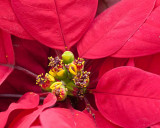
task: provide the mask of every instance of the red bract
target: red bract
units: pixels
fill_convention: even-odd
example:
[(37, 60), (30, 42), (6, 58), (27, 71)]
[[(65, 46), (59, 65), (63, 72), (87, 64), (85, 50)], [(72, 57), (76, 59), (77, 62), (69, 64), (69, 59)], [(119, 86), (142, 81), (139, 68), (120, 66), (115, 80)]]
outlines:
[[(18, 103), (13, 103), (9, 106), (8, 110), (4, 111), (6, 112), (1, 112), (0, 115), (1, 116), (0, 121), (1, 122), (0, 125), (2, 128), (5, 126), (6, 126), (7, 121), (9, 117), (9, 114), (10, 116), (12, 111), (12, 113), (15, 112), (16, 114), (16, 110), (18, 114), (19, 112), (18, 110), (24, 109), (22, 110), (28, 109), (32, 109), (37, 107), (39, 102), (39, 96), (37, 94), (33, 93), (26, 93), (26, 94), (22, 96), (20, 100), (19, 99)], [(15, 116), (14, 114), (10, 117), (14, 118)]]
[(160, 25), (160, 21), (156, 19), (160, 16), (159, 13), (160, 13), (159, 6), (159, 2), (155, 0), (147, 0), (143, 1), (135, 0), (123, 0), (123, 1), (108, 9), (95, 19), (84, 37), (80, 42), (78, 45), (78, 51), (80, 56), (83, 57), (91, 59), (105, 57), (111, 55), (115, 57), (132, 57), (152, 54), (160, 51), (159, 43), (160, 41), (159, 34), (160, 36), (160, 31), (159, 29)]
[(27, 128), (31, 126), (32, 126), (32, 125), (37, 119), (44, 109), (45, 109), (55, 104), (57, 99), (56, 98), (53, 94), (50, 93), (44, 100), (43, 105), (41, 105), (34, 107), (35, 108), (31, 110), (30, 108), (30, 110), (28, 109), (25, 111), (20, 112), (12, 121), (9, 125), (10, 128), (18, 128), (16, 127), (21, 128), (25, 127)]
[(155, 54), (147, 56), (136, 58), (134, 60), (135, 66), (144, 70), (150, 72), (160, 75), (160, 66), (159, 65), (160, 61), (159, 57), (160, 59), (160, 53), (156, 53), (158, 54)]
[(10, 0), (2, 0), (4, 1), (0, 1), (0, 9), (1, 7), (0, 16), (0, 28), (8, 32), (9, 33), (22, 38), (29, 39), (33, 39), (24, 29), (20, 24), (18, 21), (17, 17), (15, 15), (11, 6)]
[(74, 127), (79, 128), (83, 128), (84, 126), (88, 128), (95, 128), (95, 125), (92, 119), (91, 119), (85, 114), (79, 111), (70, 109), (58, 108), (52, 108), (50, 109), (49, 109), (43, 112), (40, 116), (40, 120), (42, 124), (42, 127), (47, 128), (53, 128), (51, 127), (59, 128), (57, 127), (62, 128), (72, 128)]
[(159, 128), (160, 127), (160, 123), (156, 124), (150, 127), (153, 128)]
[[(90, 85), (87, 92), (93, 92), (86, 95), (85, 100), (86, 104), (82, 101), (78, 103), (74, 104), (77, 109), (81, 110), (86, 107), (82, 112), (69, 107), (62, 103), (64, 105), (56, 104), (56, 98), (53, 94), (49, 94), (42, 105), (38, 105), (39, 99), (38, 94), (32, 93), (28, 93), (23, 96), (18, 103), (12, 103), (6, 111), (0, 113), (0, 117), (1, 127), (20, 128), (29, 127), (34, 128), (43, 127), (47, 128), (52, 127), (68, 128), (72, 127), (107, 128), (118, 128), (122, 127), (129, 128), (142, 128), (149, 127), (154, 128), (159, 127), (160, 117), (159, 118), (160, 83), (159, 53), (160, 49), (159, 45), (160, 39), (160, 21), (158, 20), (160, 17), (159, 0), (122, 0), (115, 5), (109, 8), (92, 21), (96, 12), (97, 0), (65, 0), (61, 1), (55, 0), (39, 0), (35, 1), (17, 0), (6, 0), (0, 3), (0, 28), (2, 29), (0, 32), (0, 72), (0, 94), (8, 93), (23, 94), (32, 91), (37, 93), (41, 92), (40, 88), (35, 85), (35, 77), (39, 74), (47, 72), (48, 68), (48, 56), (62, 55), (60, 50), (72, 49), (78, 57), (76, 47), (78, 50), (79, 56), (90, 59), (97, 59), (95, 60), (86, 60), (86, 70), (91, 72), (90, 79)], [(1, 102), (0, 109), (5, 109), (9, 102), (11, 102), (9, 98), (1, 98), (0, 101)], [(59, 49), (54, 51), (52, 48)], [(119, 68), (113, 69), (120, 66), (124, 66)], [(103, 9), (98, 11), (103, 11)], [(103, 57), (108, 57), (103, 59)], [(94, 100), (93, 93), (95, 97)]]
[[(73, 110), (61, 108), (52, 108), (45, 110), (47, 108), (54, 105), (56, 101), (56, 97), (52, 94), (50, 93), (44, 100), (44, 101), (43, 105), (38, 105), (39, 101), (39, 96), (35, 93), (29, 92), (31, 93), (27, 93), (23, 96), (21, 98), (18, 103), (12, 103), (9, 108), (5, 112), (1, 112), (0, 115), (2, 118), (0, 119), (1, 123), (0, 126), (2, 127), (6, 126), (10, 128), (23, 128), (36, 127), (40, 126), (46, 128), (53, 128), (51, 127), (58, 128), (56, 127), (63, 128), (69, 128), (73, 127), (82, 128), (85, 126), (89, 128), (93, 128), (96, 126), (95, 125), (91, 119), (85, 114), (79, 111), (72, 109)], [(9, 120), (7, 123), (7, 119)]]
[(160, 120), (159, 116), (160, 110), (156, 108), (158, 107), (156, 106), (160, 106), (159, 99), (160, 101), (160, 86), (159, 84), (160, 80), (160, 76), (150, 73), (144, 71), (136, 68), (130, 67), (120, 67), (122, 68), (117, 68), (110, 71), (103, 75), (103, 76), (99, 81), (96, 89), (94, 93), (96, 99), (96, 103), (99, 110), (102, 114), (104, 116), (108, 119), (123, 127), (136, 128), (148, 127), (159, 122)]
[[(102, 114), (98, 111), (97, 111), (92, 108), (91, 110), (95, 115), (95, 119), (94, 120), (96, 124), (97, 127), (100, 128), (120, 128), (120, 127), (116, 125), (109, 120), (105, 119)], [(93, 119), (92, 115), (90, 113), (89, 114), (87, 110), (82, 111), (87, 114), (87, 115)]]
[[(46, 47), (36, 41), (27, 40), (12, 36), (12, 42), (14, 51), (15, 61), (15, 65), (11, 64), (7, 67), (9, 65), (2, 66), (6, 68), (6, 69), (12, 67), (14, 68), (14, 70), (9, 76), (2, 84), (0, 87), (0, 94), (6, 93), (10, 93), (14, 94), (18, 93), (19, 94), (23, 94), (26, 92), (31, 92), (29, 91), (37, 92), (41, 92), (40, 88), (35, 84), (35, 78), (37, 75), (46, 71), (48, 63), (48, 57), (50, 52), (53, 55), (50, 51), (49, 53), (49, 48)], [(5, 107), (9, 105), (11, 99), (6, 99), (8, 100), (2, 99), (0, 97), (0, 102), (4, 104), (0, 105), (0, 110), (4, 110), (7, 108)], [(10, 50), (13, 48), (8, 49), (9, 47), (9, 45), (7, 45), (7, 49)], [(3, 71), (1, 68), (0, 71)], [(12, 52), (12, 54), (10, 56), (14, 54)], [(7, 44), (7, 41), (6, 43), (3, 44)], [(7, 75), (6, 71), (5, 74)], [(0, 78), (1, 80), (3, 77)]]
[(64, 46), (65, 44), (69, 48), (75, 44), (82, 36), (86, 30), (93, 19), (96, 12), (97, 4), (97, 0), (84, 0), (72, 1), (68, 0), (60, 1), (55, 0), (51, 1), (52, 0), (44, 1), (39, 0), (37, 1), (15, 0), (11, 0), (11, 2), (14, 12), (21, 24), (25, 29), (28, 32), (37, 40), (46, 45), (53, 48), (60, 49), (64, 50)]
[(14, 65), (15, 61), (14, 60), (14, 53), (12, 45), (12, 43), (11, 39), (10, 34), (9, 34), (2, 30), (0, 30), (0, 47), (1, 45), (0, 50), (0, 86), (2, 83), (11, 72), (12, 72), (13, 68), (12, 66), (8, 67), (10, 66), (7, 67), (2, 64), (13, 65)]

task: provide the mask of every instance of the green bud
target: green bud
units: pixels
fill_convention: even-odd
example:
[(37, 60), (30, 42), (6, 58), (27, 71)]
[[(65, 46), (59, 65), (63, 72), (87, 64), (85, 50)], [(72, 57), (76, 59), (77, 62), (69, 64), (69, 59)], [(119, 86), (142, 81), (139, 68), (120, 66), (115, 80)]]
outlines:
[(62, 55), (62, 59), (64, 64), (68, 64), (72, 62), (73, 62), (74, 58), (74, 57), (73, 53), (69, 51), (65, 51)]

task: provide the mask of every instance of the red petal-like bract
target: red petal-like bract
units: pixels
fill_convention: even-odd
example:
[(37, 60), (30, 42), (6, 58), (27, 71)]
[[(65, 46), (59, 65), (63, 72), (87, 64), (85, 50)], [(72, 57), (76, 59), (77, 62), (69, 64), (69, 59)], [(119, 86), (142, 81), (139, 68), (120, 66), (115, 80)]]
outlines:
[(105, 59), (101, 66), (100, 65), (99, 74), (98, 78), (100, 78), (103, 74), (112, 69), (117, 67), (124, 66), (128, 63), (128, 59), (124, 58), (116, 58), (109, 57), (105, 58)]
[[(29, 40), (23, 39), (13, 36), (12, 37), (12, 43), (14, 50), (15, 62), (15, 66), (14, 70), (7, 78), (2, 84), (0, 87), (0, 94), (23, 94), (27, 92), (34, 92), (39, 93), (42, 91), (41, 90), (40, 86), (36, 85), (36, 82), (35, 82), (37, 74), (45, 73), (47, 69), (48, 65), (48, 56), (55, 56), (54, 52), (50, 52), (49, 48), (40, 43), (35, 40)], [(6, 110), (12, 100), (13, 103), (13, 99), (15, 101), (17, 100), (14, 98), (10, 98), (6, 100), (5, 98), (0, 98), (0, 111), (5, 110)], [(9, 45), (7, 45), (7, 50), (12, 50), (9, 48)], [(10, 67), (5, 67), (6, 69)], [(5, 72), (6, 76), (7, 75), (6, 73), (8, 72)], [(1, 69), (0, 72), (2, 71)]]
[(118, 51), (114, 54), (111, 56), (118, 57), (135, 57), (148, 55), (160, 52), (160, 20), (156, 20), (159, 19), (160, 19), (160, 1), (158, 0), (156, 0), (157, 2), (154, 8), (151, 13), (146, 20), (137, 31), (130, 39), (126, 41), (125, 45)]
[(160, 104), (160, 76), (147, 72), (144, 71), (133, 67), (127, 66), (125, 67), (120, 67), (112, 70), (103, 75), (101, 79), (100, 79), (96, 89), (94, 93), (96, 102), (98, 109), (105, 118), (112, 121), (114, 123), (126, 128), (143, 128), (148, 127), (159, 122), (160, 122), (160, 108), (159, 110)]
[(0, 28), (8, 32), (9, 33), (22, 38), (29, 39), (33, 39), (23, 28), (19, 23), (12, 9), (10, 2), (10, 0), (1, 0), (0, 3)]
[(114, 54), (113, 56), (116, 57), (131, 57), (152, 54), (150, 53), (155, 53), (160, 51), (160, 37), (159, 39), (160, 31), (160, 20), (158, 20), (160, 17), (160, 10), (158, 2), (156, 5), (156, 0), (145, 0), (141, 1), (137, 0), (122, 0), (122, 1), (118, 3), (114, 6), (108, 9), (95, 19), (91, 26), (86, 34), (79, 43), (78, 46), (78, 50), (80, 57), (82, 57), (92, 59), (105, 57)]
[(40, 122), (41, 120), (42, 127), (47, 128), (75, 128), (73, 127), (78, 128), (96, 128), (95, 123), (85, 114), (79, 111), (72, 109), (73, 110), (61, 108), (50, 108), (52, 109), (45, 110), (40, 116)]
[(160, 123), (156, 124), (150, 127), (151, 128), (160, 128)]
[(47, 97), (44, 100), (44, 101), (43, 105), (41, 105), (34, 109), (30, 110), (29, 109), (27, 110), (22, 111), (18, 116), (16, 116), (10, 125), (10, 127), (8, 128), (29, 128), (32, 124), (38, 117), (42, 112), (45, 109), (55, 104), (57, 100), (55, 95), (54, 95), (51, 93), (49, 93)]
[(68, 49), (76, 43), (82, 36), (90, 24), (94, 17), (96, 12), (98, 1), (96, 0), (65, 0), (61, 1), (57, 0), (38, 0), (34, 1), (34, 0), (29, 1), (25, 0), (11, 0), (11, 3), (14, 11), (18, 19), (22, 25), (26, 30), (28, 32), (36, 39), (42, 43), (48, 46), (56, 49), (60, 49), (64, 50), (67, 45)]
[[(39, 96), (37, 94), (33, 93), (26, 93), (26, 94), (22, 96), (18, 103), (12, 103), (6, 111), (0, 113), (0, 118), (1, 116), (0, 121), (0, 127), (3, 128), (4, 128), (4, 126), (6, 125), (8, 118), (9, 120), (9, 115), (15, 111), (19, 109), (19, 110), (24, 109), (32, 109), (38, 106), (39, 102)], [(16, 115), (13, 115), (13, 119), (15, 116)]]
[[(122, 128), (118, 126), (109, 121), (110, 120), (105, 119), (105, 117), (101, 115), (101, 113), (95, 110), (91, 109), (91, 113), (90, 113), (86, 110), (82, 111), (85, 113), (91, 118), (93, 119), (96, 124), (96, 128)], [(92, 114), (96, 115), (95, 116), (95, 118), (93, 118)]]
[(160, 62), (160, 53), (157, 53), (157, 54), (146, 56), (135, 58), (134, 59), (135, 65), (136, 67), (144, 70), (149, 72), (153, 72), (152, 73), (160, 75), (160, 64), (159, 66)]
[(12, 43), (10, 34), (9, 34), (4, 31), (0, 29), (0, 86), (2, 83), (11, 72), (13, 69), (13, 67), (11, 67), (13, 66), (9, 67), (3, 65), (14, 65), (14, 53)]

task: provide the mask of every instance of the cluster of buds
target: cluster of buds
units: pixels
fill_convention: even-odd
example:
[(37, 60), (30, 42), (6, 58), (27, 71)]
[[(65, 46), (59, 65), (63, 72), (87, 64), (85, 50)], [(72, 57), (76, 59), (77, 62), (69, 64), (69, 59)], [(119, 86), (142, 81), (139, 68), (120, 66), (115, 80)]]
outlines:
[(69, 51), (65, 51), (62, 55), (62, 58), (57, 57), (53, 58), (54, 57), (49, 57), (50, 62), (49, 65), (51, 67), (48, 73), (39, 75), (37, 77), (36, 84), (39, 84), (43, 91), (51, 92), (55, 94), (57, 97), (58, 101), (62, 101), (66, 99), (67, 95), (70, 96), (75, 96), (80, 98), (84, 98), (83, 97), (86, 91), (86, 89), (89, 84), (89, 76), (90, 72), (84, 71), (84, 64), (85, 62), (83, 58), (74, 59), (74, 57), (73, 53)]

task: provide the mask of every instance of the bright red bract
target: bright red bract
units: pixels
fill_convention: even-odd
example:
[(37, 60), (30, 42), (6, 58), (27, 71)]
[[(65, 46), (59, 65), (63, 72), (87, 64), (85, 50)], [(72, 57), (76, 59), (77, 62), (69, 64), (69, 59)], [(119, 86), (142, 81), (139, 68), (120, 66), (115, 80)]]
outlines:
[[(12, 71), (13, 70), (13, 66), (15, 62), (14, 58), (13, 45), (12, 47), (11, 35), (0, 29), (0, 47), (1, 45), (0, 50), (0, 86), (2, 83)], [(7, 65), (12, 65), (9, 67), (5, 65)]]
[(160, 51), (159, 43), (160, 41), (160, 37), (159, 39), (160, 32), (159, 28), (160, 24), (159, 20), (154, 19), (159, 17), (159, 4), (158, 7), (155, 7), (156, 0), (147, 0), (143, 1), (135, 0), (123, 0), (123, 1), (108, 9), (95, 19), (86, 34), (83, 38), (78, 45), (78, 51), (80, 56), (85, 58), (92, 59), (106, 57), (112, 55), (116, 57), (128, 57), (152, 54)]
[(148, 127), (159, 122), (159, 117), (160, 109), (158, 109), (158, 106), (160, 106), (160, 101), (159, 103), (160, 97), (160, 76), (150, 73), (144, 71), (133, 67), (120, 67), (112, 70), (104, 74), (100, 80), (99, 80), (98, 84), (94, 93), (96, 100), (96, 104), (98, 108), (102, 115), (106, 117), (108, 119), (123, 127), (136, 128), (143, 128)]
[(48, 46), (52, 48), (64, 50), (66, 45), (70, 50), (70, 47), (74, 45), (82, 36), (92, 21), (95, 15), (97, 6), (97, 0), (76, 0), (78, 1), (70, 0), (65, 0), (61, 1), (57, 0), (52, 0), (44, 1), (40, 0), (36, 1), (16, 0), (11, 0), (11, 3), (16, 16), (20, 22), (27, 32), (29, 32), (35, 39)]

